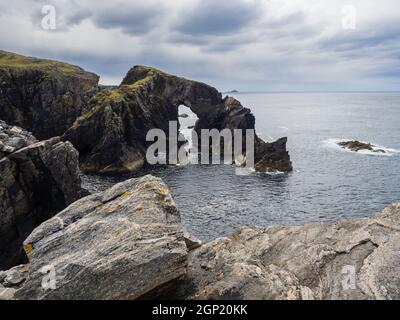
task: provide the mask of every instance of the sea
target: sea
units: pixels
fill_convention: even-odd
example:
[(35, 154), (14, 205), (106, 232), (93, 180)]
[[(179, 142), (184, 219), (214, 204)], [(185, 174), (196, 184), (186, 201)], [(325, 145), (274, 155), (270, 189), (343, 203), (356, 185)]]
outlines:
[[(211, 165), (159, 166), (144, 169), (134, 173), (114, 175), (83, 175), (83, 186), (92, 192), (102, 191), (125, 179), (150, 174), (160, 177), (167, 183), (179, 208), (184, 226), (192, 233), (205, 242), (229, 234), (241, 226), (301, 225), (310, 223), (332, 222), (341, 219), (373, 216), (391, 203), (400, 202), (400, 93), (381, 93), (333, 92), (327, 93), (237, 93), (231, 94), (255, 114), (257, 134), (266, 141), (273, 141), (281, 137), (288, 137), (288, 148), (294, 168), (292, 173), (260, 173), (254, 172), (249, 175), (237, 175), (233, 165)], [(386, 152), (380, 153), (370, 151), (352, 152), (339, 147), (337, 142), (354, 139), (370, 143)], [(182, 132), (187, 138), (191, 136), (189, 127), (195, 123), (196, 117), (188, 108), (181, 106), (179, 112), (189, 114), (188, 118), (180, 118)]]

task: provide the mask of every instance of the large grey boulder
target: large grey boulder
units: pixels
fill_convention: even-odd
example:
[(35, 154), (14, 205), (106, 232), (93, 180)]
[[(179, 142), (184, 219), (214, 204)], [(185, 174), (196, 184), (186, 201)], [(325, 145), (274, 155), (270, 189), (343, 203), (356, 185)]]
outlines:
[[(151, 298), (163, 293), (174, 286), (186, 274), (187, 255), (188, 251), (180, 221), (180, 216), (167, 186), (159, 179), (149, 175), (117, 184), (108, 190), (82, 198), (34, 230), (24, 243), (24, 247), (28, 255), (30, 263), (29, 275), (22, 288), (15, 293), (16, 299), (132, 299), (144, 297)], [(42, 284), (45, 276), (47, 280), (48, 286)], [(52, 287), (51, 282), (52, 274), (54, 282)]]
[(38, 141), (28, 132), (18, 127), (8, 125), (0, 120), (0, 251), (0, 270), (9, 268), (15, 265), (27, 261), (21, 245), (23, 241), (35, 227), (87, 193), (82, 189), (79, 174), (78, 153), (69, 142), (62, 142), (58, 137), (43, 141)]
[(180, 297), (195, 299), (400, 299), (400, 204), (389, 206), (381, 213), (370, 219), (343, 220), (332, 224), (313, 224), (300, 227), (292, 227), (278, 226), (266, 228), (254, 228), (244, 227), (230, 236), (217, 239), (192, 252), (189, 258), (187, 278)]

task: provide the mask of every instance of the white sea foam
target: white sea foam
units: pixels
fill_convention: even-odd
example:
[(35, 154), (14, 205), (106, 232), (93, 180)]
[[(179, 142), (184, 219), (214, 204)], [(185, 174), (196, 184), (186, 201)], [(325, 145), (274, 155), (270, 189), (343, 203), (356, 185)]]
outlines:
[(284, 126), (279, 126), (278, 129), (282, 130), (280, 131), (285, 131), (285, 132), (289, 131), (289, 128)]
[[(323, 146), (343, 152), (349, 152), (354, 154), (360, 154), (360, 155), (371, 155), (371, 156), (392, 156), (396, 154), (400, 154), (400, 150), (395, 149), (371, 143), (373, 145), (373, 150), (361, 150), (357, 152), (344, 148), (338, 145), (341, 142), (357, 140), (357, 139), (337, 139), (337, 138), (331, 138), (323, 141)], [(386, 152), (375, 152), (373, 150), (382, 150)], [(361, 143), (369, 143), (364, 141), (360, 141)]]
[(268, 171), (266, 172), (263, 173), (267, 175), (274, 176), (284, 175), (287, 173), (277, 170), (269, 172)]

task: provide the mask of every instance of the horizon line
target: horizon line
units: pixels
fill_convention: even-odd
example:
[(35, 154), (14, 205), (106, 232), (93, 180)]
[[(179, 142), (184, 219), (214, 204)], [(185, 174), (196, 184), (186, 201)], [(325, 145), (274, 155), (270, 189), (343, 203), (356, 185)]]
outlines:
[(238, 90), (237, 92), (227, 91), (223, 91), (220, 93), (227, 94), (240, 94), (244, 93), (249, 94), (249, 93), (253, 94), (262, 93), (400, 93), (400, 90), (396, 91), (392, 90), (369, 90), (371, 91), (363, 90), (307, 90), (303, 91), (287, 90), (261, 91), (240, 91)]

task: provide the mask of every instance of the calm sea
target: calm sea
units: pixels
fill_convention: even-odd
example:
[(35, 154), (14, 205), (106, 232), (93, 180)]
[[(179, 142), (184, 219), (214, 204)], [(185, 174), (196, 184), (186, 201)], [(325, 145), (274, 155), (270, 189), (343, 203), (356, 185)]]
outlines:
[[(90, 175), (84, 177), (84, 186), (93, 191), (104, 190), (115, 183), (131, 177), (149, 173), (161, 177), (170, 187), (187, 229), (202, 239), (207, 240), (226, 234), (243, 225), (256, 226), (266, 226), (280, 224), (299, 225), (311, 222), (333, 221), (341, 218), (370, 216), (392, 203), (400, 201), (400, 93), (242, 93), (233, 95), (245, 106), (250, 108), (255, 115), (257, 133), (266, 140), (271, 141), (283, 136), (288, 136), (288, 147), (294, 166), (294, 173), (272, 175), (257, 173), (246, 176), (236, 176), (233, 166), (213, 165), (196, 165), (159, 167), (129, 175), (109, 176)], [(354, 139), (374, 144), (387, 151), (384, 155), (370, 152), (358, 153), (349, 152), (337, 147), (336, 141)], [(181, 120), (182, 128), (193, 123), (196, 118), (185, 108), (180, 111), (187, 113), (192, 117)]]

